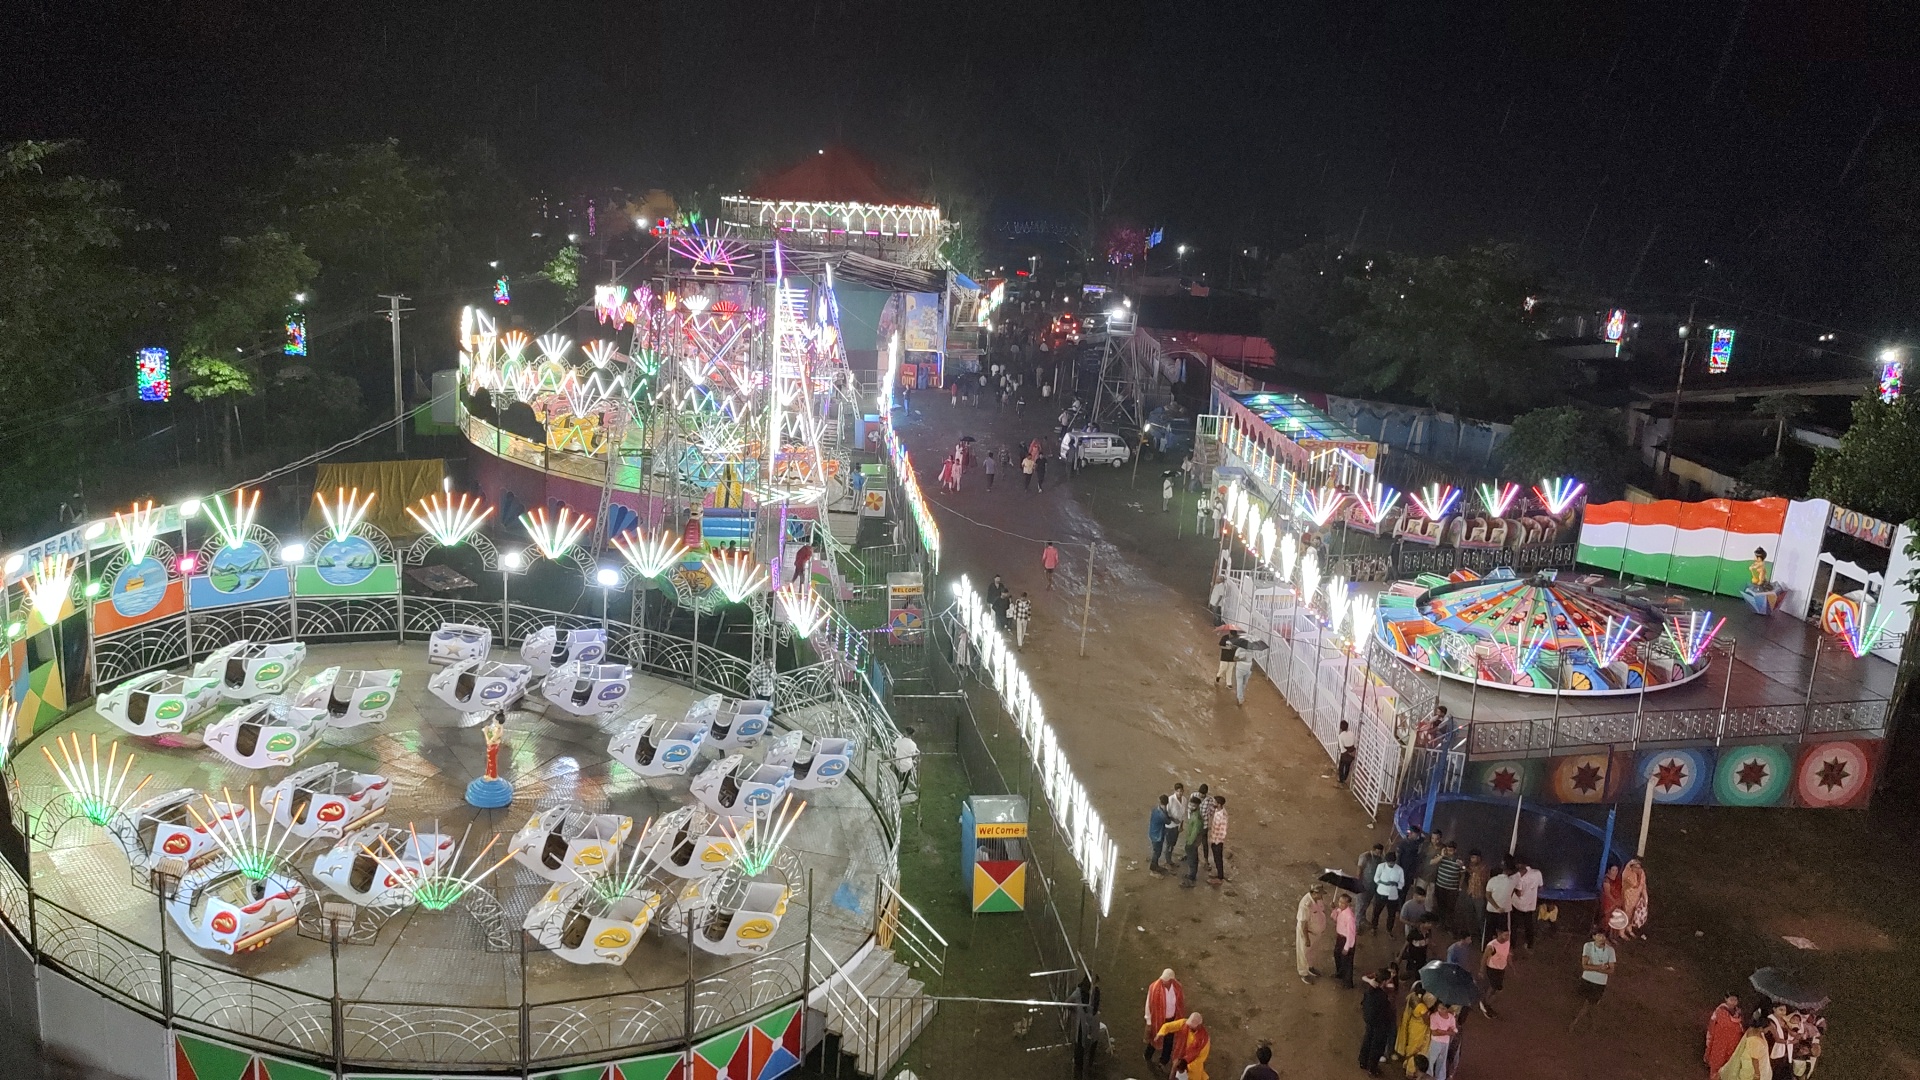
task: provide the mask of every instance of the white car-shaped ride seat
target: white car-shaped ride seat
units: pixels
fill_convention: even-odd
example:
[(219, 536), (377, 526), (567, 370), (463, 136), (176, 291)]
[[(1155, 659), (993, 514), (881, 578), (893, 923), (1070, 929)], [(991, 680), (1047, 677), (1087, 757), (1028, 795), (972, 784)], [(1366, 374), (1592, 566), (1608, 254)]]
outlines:
[(616, 898), (603, 897), (586, 882), (578, 880), (557, 884), (529, 909), (522, 926), (540, 944), (568, 962), (579, 964), (624, 964), (650, 924), (663, 899), (661, 892), (646, 887)]
[[(682, 807), (653, 822), (639, 841), (639, 847), (653, 865), (677, 877), (685, 879), (705, 878), (726, 869), (736, 856), (736, 845), (723, 826), (721, 817), (696, 807)], [(750, 821), (739, 825), (738, 832), (743, 834), (752, 828)]]
[(155, 671), (134, 677), (101, 695), (96, 707), (98, 712), (115, 726), (135, 735), (146, 736), (179, 732), (189, 723), (212, 708), (220, 700), (220, 683), (217, 678), (173, 674), (163, 671)]
[(690, 721), (669, 721), (655, 714), (648, 714), (627, 725), (611, 739), (608, 752), (613, 759), (643, 778), (686, 773), (697, 756), (706, 734), (707, 726)]
[(295, 708), (323, 711), (330, 727), (348, 728), (385, 720), (396, 699), (402, 673), (395, 669), (343, 671), (338, 665), (325, 669), (305, 681), (290, 701)]
[[(220, 851), (216, 841), (202, 821), (209, 822), (209, 806), (198, 790), (183, 787), (157, 796), (132, 808), (111, 821), (106, 830), (134, 868), (142, 872), (152, 871), (164, 863), (177, 862), (182, 869)], [(238, 828), (248, 824), (249, 808), (235, 803), (215, 802), (211, 810), (221, 818), (231, 819)]]
[(234, 763), (251, 769), (287, 766), (313, 744), (326, 725), (325, 714), (291, 708), (284, 699), (269, 699), (239, 706), (208, 727), (205, 736), (206, 746)]
[(613, 664), (574, 663), (554, 668), (541, 683), (541, 695), (547, 702), (565, 712), (578, 716), (608, 715), (619, 711), (623, 707), (631, 685), (633, 670), (629, 665)]
[(539, 629), (524, 640), (520, 650), (521, 659), (532, 667), (536, 675), (544, 675), (553, 669), (571, 664), (593, 664), (605, 657), (607, 637), (605, 630), (598, 628), (581, 628), (561, 631), (557, 627), (547, 626)]
[(293, 875), (275, 873), (257, 881), (244, 876), (229, 859), (224, 858), (183, 876), (174, 895), (165, 906), (173, 922), (196, 946), (209, 951), (232, 954), (255, 950), (267, 944), (274, 936), (294, 926), (304, 898), (304, 887)]
[(705, 744), (726, 750), (750, 748), (771, 725), (772, 703), (763, 700), (726, 698), (717, 693), (696, 702), (686, 713), (687, 720), (706, 725), (708, 732)]
[(772, 809), (791, 786), (793, 771), (783, 766), (756, 763), (736, 753), (714, 762), (691, 782), (690, 793), (699, 803), (715, 813), (736, 819), (752, 816), (756, 811)]
[(364, 906), (410, 903), (411, 897), (398, 887), (409, 871), (424, 871), (455, 854), (456, 841), (452, 836), (440, 833), (417, 833), (405, 827), (387, 823), (376, 823), (347, 834), (314, 863), (314, 877), (330, 890), (345, 899)]
[(792, 772), (791, 786), (796, 789), (816, 789), (837, 787), (850, 768), (855, 750), (855, 741), (843, 738), (823, 738), (792, 730), (781, 735), (770, 745), (766, 758), (767, 765), (789, 767)]
[(377, 774), (357, 773), (333, 761), (302, 768), (263, 790), (259, 804), (272, 809), (273, 818), (297, 837), (337, 839), (385, 809), (392, 795), (392, 785), (388, 778)]
[(428, 642), (428, 662), (433, 665), (446, 665), (468, 660), (485, 660), (490, 656), (493, 635), (488, 627), (448, 622), (443, 624), (430, 635)]
[(768, 948), (787, 910), (788, 888), (777, 882), (742, 881), (729, 875), (721, 878), (687, 883), (674, 906), (674, 919), (683, 929), (687, 918), (694, 920), (692, 942), (702, 950), (717, 955), (760, 952)]
[(434, 675), (429, 682), (429, 691), (455, 710), (468, 713), (510, 708), (526, 693), (531, 677), (531, 669), (524, 665), (470, 659), (455, 663)]
[(195, 676), (220, 679), (220, 693), (228, 699), (245, 700), (284, 693), (306, 658), (307, 648), (305, 642), (268, 643), (256, 644), (245, 638), (220, 648), (201, 661), (194, 669)]
[(535, 813), (513, 837), (509, 849), (516, 861), (541, 877), (557, 882), (598, 875), (611, 865), (633, 825), (631, 817), (611, 814), (594, 814), (579, 806), (557, 806)]

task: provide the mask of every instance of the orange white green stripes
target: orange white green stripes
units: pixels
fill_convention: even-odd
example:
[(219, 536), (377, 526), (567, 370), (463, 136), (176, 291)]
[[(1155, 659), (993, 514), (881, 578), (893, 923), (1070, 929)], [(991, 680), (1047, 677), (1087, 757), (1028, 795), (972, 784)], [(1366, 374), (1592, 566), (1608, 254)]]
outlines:
[(1770, 568), (1778, 548), (1788, 504), (1786, 499), (1773, 498), (1751, 501), (1717, 499), (1687, 503), (1671, 500), (1643, 503), (1617, 502), (1588, 505), (1585, 509), (1577, 557), (1579, 563), (1627, 575), (1736, 597), (1749, 582), (1748, 566), (1756, 549), (1765, 550)]

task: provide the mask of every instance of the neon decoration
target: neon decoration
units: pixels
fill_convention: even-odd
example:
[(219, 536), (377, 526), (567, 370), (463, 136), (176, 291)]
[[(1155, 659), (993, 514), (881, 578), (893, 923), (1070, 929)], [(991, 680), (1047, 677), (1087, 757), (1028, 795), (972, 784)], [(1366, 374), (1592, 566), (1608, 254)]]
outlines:
[(747, 249), (717, 233), (704, 234), (697, 223), (690, 223), (684, 228), (675, 230), (671, 244), (672, 250), (690, 260), (696, 273), (731, 274), (737, 261), (744, 257)]
[(362, 501), (358, 487), (349, 490), (343, 487), (337, 488), (335, 498), (331, 503), (317, 490), (314, 497), (334, 538), (343, 539), (352, 535), (364, 521), (377, 496), (377, 492), (369, 492)]
[(621, 354), (611, 341), (595, 340), (582, 347), (582, 353), (593, 365), (596, 369), (606, 368), (610, 363), (621, 358)]
[(1553, 637), (1552, 632), (1542, 623), (1536, 626), (1531, 617), (1521, 621), (1513, 648), (1517, 673), (1532, 669), (1537, 663), (1543, 649)]
[(1298, 541), (1292, 533), (1287, 533), (1282, 536), (1279, 543), (1279, 559), (1282, 580), (1293, 581), (1293, 574), (1298, 559), (1299, 551)]
[(232, 792), (223, 789), (223, 803), (217, 803), (208, 795), (202, 794), (206, 815), (189, 803), (188, 809), (198, 830), (208, 834), (245, 878), (256, 881), (264, 880), (282, 868), (287, 858), (305, 842), (275, 820), (276, 805), (263, 808), (258, 805), (255, 789), (249, 784), (244, 814), (235, 813)]
[(1440, 521), (1451, 513), (1461, 497), (1461, 492), (1452, 486), (1430, 483), (1423, 490), (1421, 494), (1409, 497), (1410, 504), (1426, 518), (1433, 521)]
[(437, 493), (424, 498), (415, 506), (406, 507), (406, 513), (443, 547), (455, 547), (478, 531), (493, 511), (478, 498), (464, 494), (457, 496)]
[(664, 573), (682, 558), (689, 550), (678, 534), (663, 528), (659, 533), (650, 534), (639, 530), (630, 530), (614, 537), (611, 542), (631, 567), (643, 577), (655, 578)]
[(941, 545), (939, 529), (924, 496), (909, 453), (900, 440), (889, 419), (882, 425), (882, 434), (893, 470), (915, 522), (923, 545), (936, 572), (938, 568)]
[(765, 568), (746, 551), (710, 551), (703, 560), (702, 565), (730, 602), (740, 603), (764, 590), (770, 582)]
[(1690, 666), (1697, 666), (1717, 634), (1725, 624), (1725, 618), (1715, 619), (1710, 611), (1691, 610), (1684, 617), (1678, 614), (1670, 615), (1665, 625), (1665, 633), (1676, 654)]
[(57, 620), (69, 594), (77, 561), (73, 555), (44, 555), (35, 559), (23, 585), (32, 609), (44, 623), (50, 626)]
[(126, 551), (128, 564), (136, 564), (145, 559), (161, 529), (162, 511), (150, 500), (143, 504), (135, 503), (125, 512), (115, 512), (112, 529), (116, 542)]
[(1619, 343), (1624, 339), (1627, 327), (1627, 315), (1622, 309), (1615, 309), (1610, 312), (1604, 327), (1604, 337), (1608, 342)]
[(598, 322), (603, 324), (612, 323), (618, 326), (622, 321), (622, 313), (627, 301), (628, 290), (624, 285), (602, 285), (595, 287), (595, 295), (594, 308)]
[(1327, 625), (1337, 632), (1339, 626), (1346, 620), (1349, 601), (1349, 583), (1343, 578), (1335, 576), (1328, 580), (1326, 587), (1326, 601)]
[(136, 372), (138, 395), (141, 401), (162, 402), (170, 400), (172, 389), (170, 379), (170, 357), (167, 349), (155, 347), (141, 348), (136, 355)]
[(1535, 487), (1534, 492), (1550, 515), (1557, 517), (1566, 513), (1579, 498), (1584, 491), (1584, 484), (1567, 477), (1542, 480), (1541, 485)]
[(734, 855), (734, 868), (747, 878), (756, 877), (771, 867), (784, 843), (807, 806), (805, 802), (795, 803), (791, 794), (784, 797), (779, 807), (763, 806), (754, 808), (752, 817), (742, 824), (737, 824), (729, 817), (720, 818), (721, 830), (731, 844)]
[(1729, 369), (1733, 350), (1735, 331), (1730, 328), (1717, 328), (1713, 330), (1709, 351), (1709, 374), (1717, 375), (1726, 373)]
[[(581, 868), (570, 868), (576, 879), (584, 884), (599, 899), (608, 903), (614, 903), (647, 890), (652, 869), (649, 857), (653, 852), (642, 852), (637, 844), (625, 858), (618, 850), (605, 872), (583, 872)], [(652, 829), (654, 819), (648, 818), (635, 835), (643, 836)]]
[(1347, 494), (1333, 487), (1322, 487), (1302, 493), (1296, 506), (1299, 512), (1313, 522), (1316, 527), (1325, 527), (1338, 512), (1348, 498)]
[(510, 304), (511, 300), (510, 285), (507, 277), (503, 275), (497, 278), (494, 284), (492, 296), (494, 303), (504, 306)]
[(110, 744), (109, 760), (103, 765), (98, 758), (98, 734), (90, 735), (88, 749), (83, 755), (79, 732), (54, 740), (61, 754), (58, 760), (45, 745), (40, 748), (65, 788), (69, 800), (92, 825), (104, 827), (125, 811), (152, 779), (151, 773), (129, 791), (126, 787), (136, 757), (131, 752), (123, 763), (118, 760), (118, 742)]
[(4, 767), (11, 755), (11, 750), (16, 732), (17, 704), (8, 695), (0, 696), (0, 769)]
[(1019, 665), (1019, 656), (1008, 644), (984, 599), (964, 574), (953, 585), (961, 620), (971, 640), (976, 643), (983, 679), (990, 681), (1020, 733), (1023, 742), (1045, 788), (1046, 804), (1062, 833), (1069, 838), (1069, 850), (1103, 915), (1109, 913), (1117, 870), (1118, 850), (1084, 786), (1078, 781), (1045, 714), (1043, 704)]
[(1356, 647), (1362, 645), (1371, 631), (1374, 623), (1375, 601), (1371, 595), (1358, 594), (1353, 597), (1348, 606), (1348, 611), (1351, 628), (1349, 632), (1350, 638)]
[(1271, 518), (1263, 522), (1258, 534), (1259, 548), (1259, 555), (1262, 561), (1270, 565), (1273, 559), (1275, 545), (1278, 533), (1275, 523)]
[(258, 490), (249, 492), (244, 489), (237, 489), (230, 493), (231, 501), (230, 506), (219, 494), (205, 500), (205, 508), (217, 535), (226, 547), (233, 548), (245, 542), (256, 518), (261, 496)]
[(540, 508), (521, 515), (519, 521), (536, 549), (546, 558), (557, 561), (574, 548), (593, 523), (591, 516), (576, 516), (567, 508), (562, 506), (555, 517), (549, 518), (545, 509)]
[(296, 312), (288, 316), (286, 323), (286, 339), (283, 346), (283, 354), (289, 356), (308, 356), (307, 332), (304, 314)]
[(1617, 662), (1634, 640), (1640, 636), (1642, 625), (1632, 619), (1608, 616), (1605, 626), (1598, 639), (1588, 638), (1589, 651), (1601, 667), (1607, 667)]
[(1904, 354), (1902, 350), (1890, 347), (1880, 354), (1880, 375), (1878, 389), (1878, 399), (1884, 403), (1890, 403), (1899, 398), (1902, 392), (1902, 386), (1904, 363)]
[(781, 587), (776, 594), (784, 614), (796, 633), (802, 638), (809, 638), (827, 620), (828, 610), (809, 583), (795, 581)]
[(560, 334), (546, 334), (537, 339), (535, 343), (545, 361), (558, 364), (564, 362), (565, 354), (572, 346), (572, 339)]
[(1309, 549), (1300, 561), (1299, 570), (1299, 580), (1301, 601), (1310, 608), (1321, 580), (1321, 568), (1317, 552)]
[(1356, 506), (1369, 525), (1377, 527), (1391, 512), (1401, 498), (1401, 493), (1391, 486), (1376, 484), (1363, 495), (1354, 497)]
[(1483, 483), (1477, 486), (1477, 493), (1482, 506), (1492, 518), (1506, 517), (1520, 493), (1521, 489), (1517, 483)]
[[(460, 858), (467, 845), (471, 830), (471, 825), (448, 856), (427, 863), (403, 858), (383, 833), (379, 839), (381, 851), (363, 844), (363, 850), (375, 859), (381, 869), (396, 880), (396, 887), (422, 908), (431, 911), (442, 911), (457, 903), (513, 857), (510, 848), (496, 861), (483, 867), (482, 863), (500, 839), (497, 832), (479, 853), (469, 860), (464, 870), (458, 868)], [(432, 849), (421, 844), (417, 828), (410, 822), (408, 828), (411, 840), (407, 850), (422, 851)], [(437, 821), (431, 832), (439, 833)]]
[(1840, 607), (1842, 623), (1841, 637), (1851, 655), (1857, 658), (1864, 657), (1877, 646), (1884, 633), (1890, 612), (1882, 604), (1863, 624), (1856, 619), (1851, 606)]

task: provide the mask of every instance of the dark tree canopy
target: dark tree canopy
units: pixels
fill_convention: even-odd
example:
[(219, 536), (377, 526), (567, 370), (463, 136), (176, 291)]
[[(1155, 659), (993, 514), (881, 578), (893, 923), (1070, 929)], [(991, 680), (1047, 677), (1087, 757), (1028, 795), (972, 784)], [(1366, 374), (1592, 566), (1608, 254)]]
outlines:
[(1559, 406), (1533, 410), (1515, 418), (1511, 435), (1500, 445), (1500, 476), (1526, 484), (1566, 475), (1586, 483), (1595, 496), (1613, 497), (1619, 494), (1633, 465), (1631, 452), (1623, 440), (1618, 416), (1610, 411), (1577, 406)]
[(1894, 522), (1906, 522), (1920, 515), (1920, 428), (1920, 409), (1904, 397), (1887, 404), (1874, 398), (1864, 398), (1854, 403), (1852, 424), (1835, 449), (1819, 451), (1809, 484), (1812, 494), (1853, 510)]

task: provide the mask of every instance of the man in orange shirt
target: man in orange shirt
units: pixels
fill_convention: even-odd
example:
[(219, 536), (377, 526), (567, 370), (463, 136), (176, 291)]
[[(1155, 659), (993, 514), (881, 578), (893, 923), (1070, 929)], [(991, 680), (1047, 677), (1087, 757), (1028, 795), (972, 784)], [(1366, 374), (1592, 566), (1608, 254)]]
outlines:
[(1159, 1035), (1175, 1041), (1170, 1077), (1177, 1078), (1184, 1072), (1188, 1080), (1207, 1080), (1205, 1066), (1210, 1050), (1210, 1037), (1200, 1013), (1196, 1012), (1185, 1018), (1171, 1020), (1160, 1028)]

